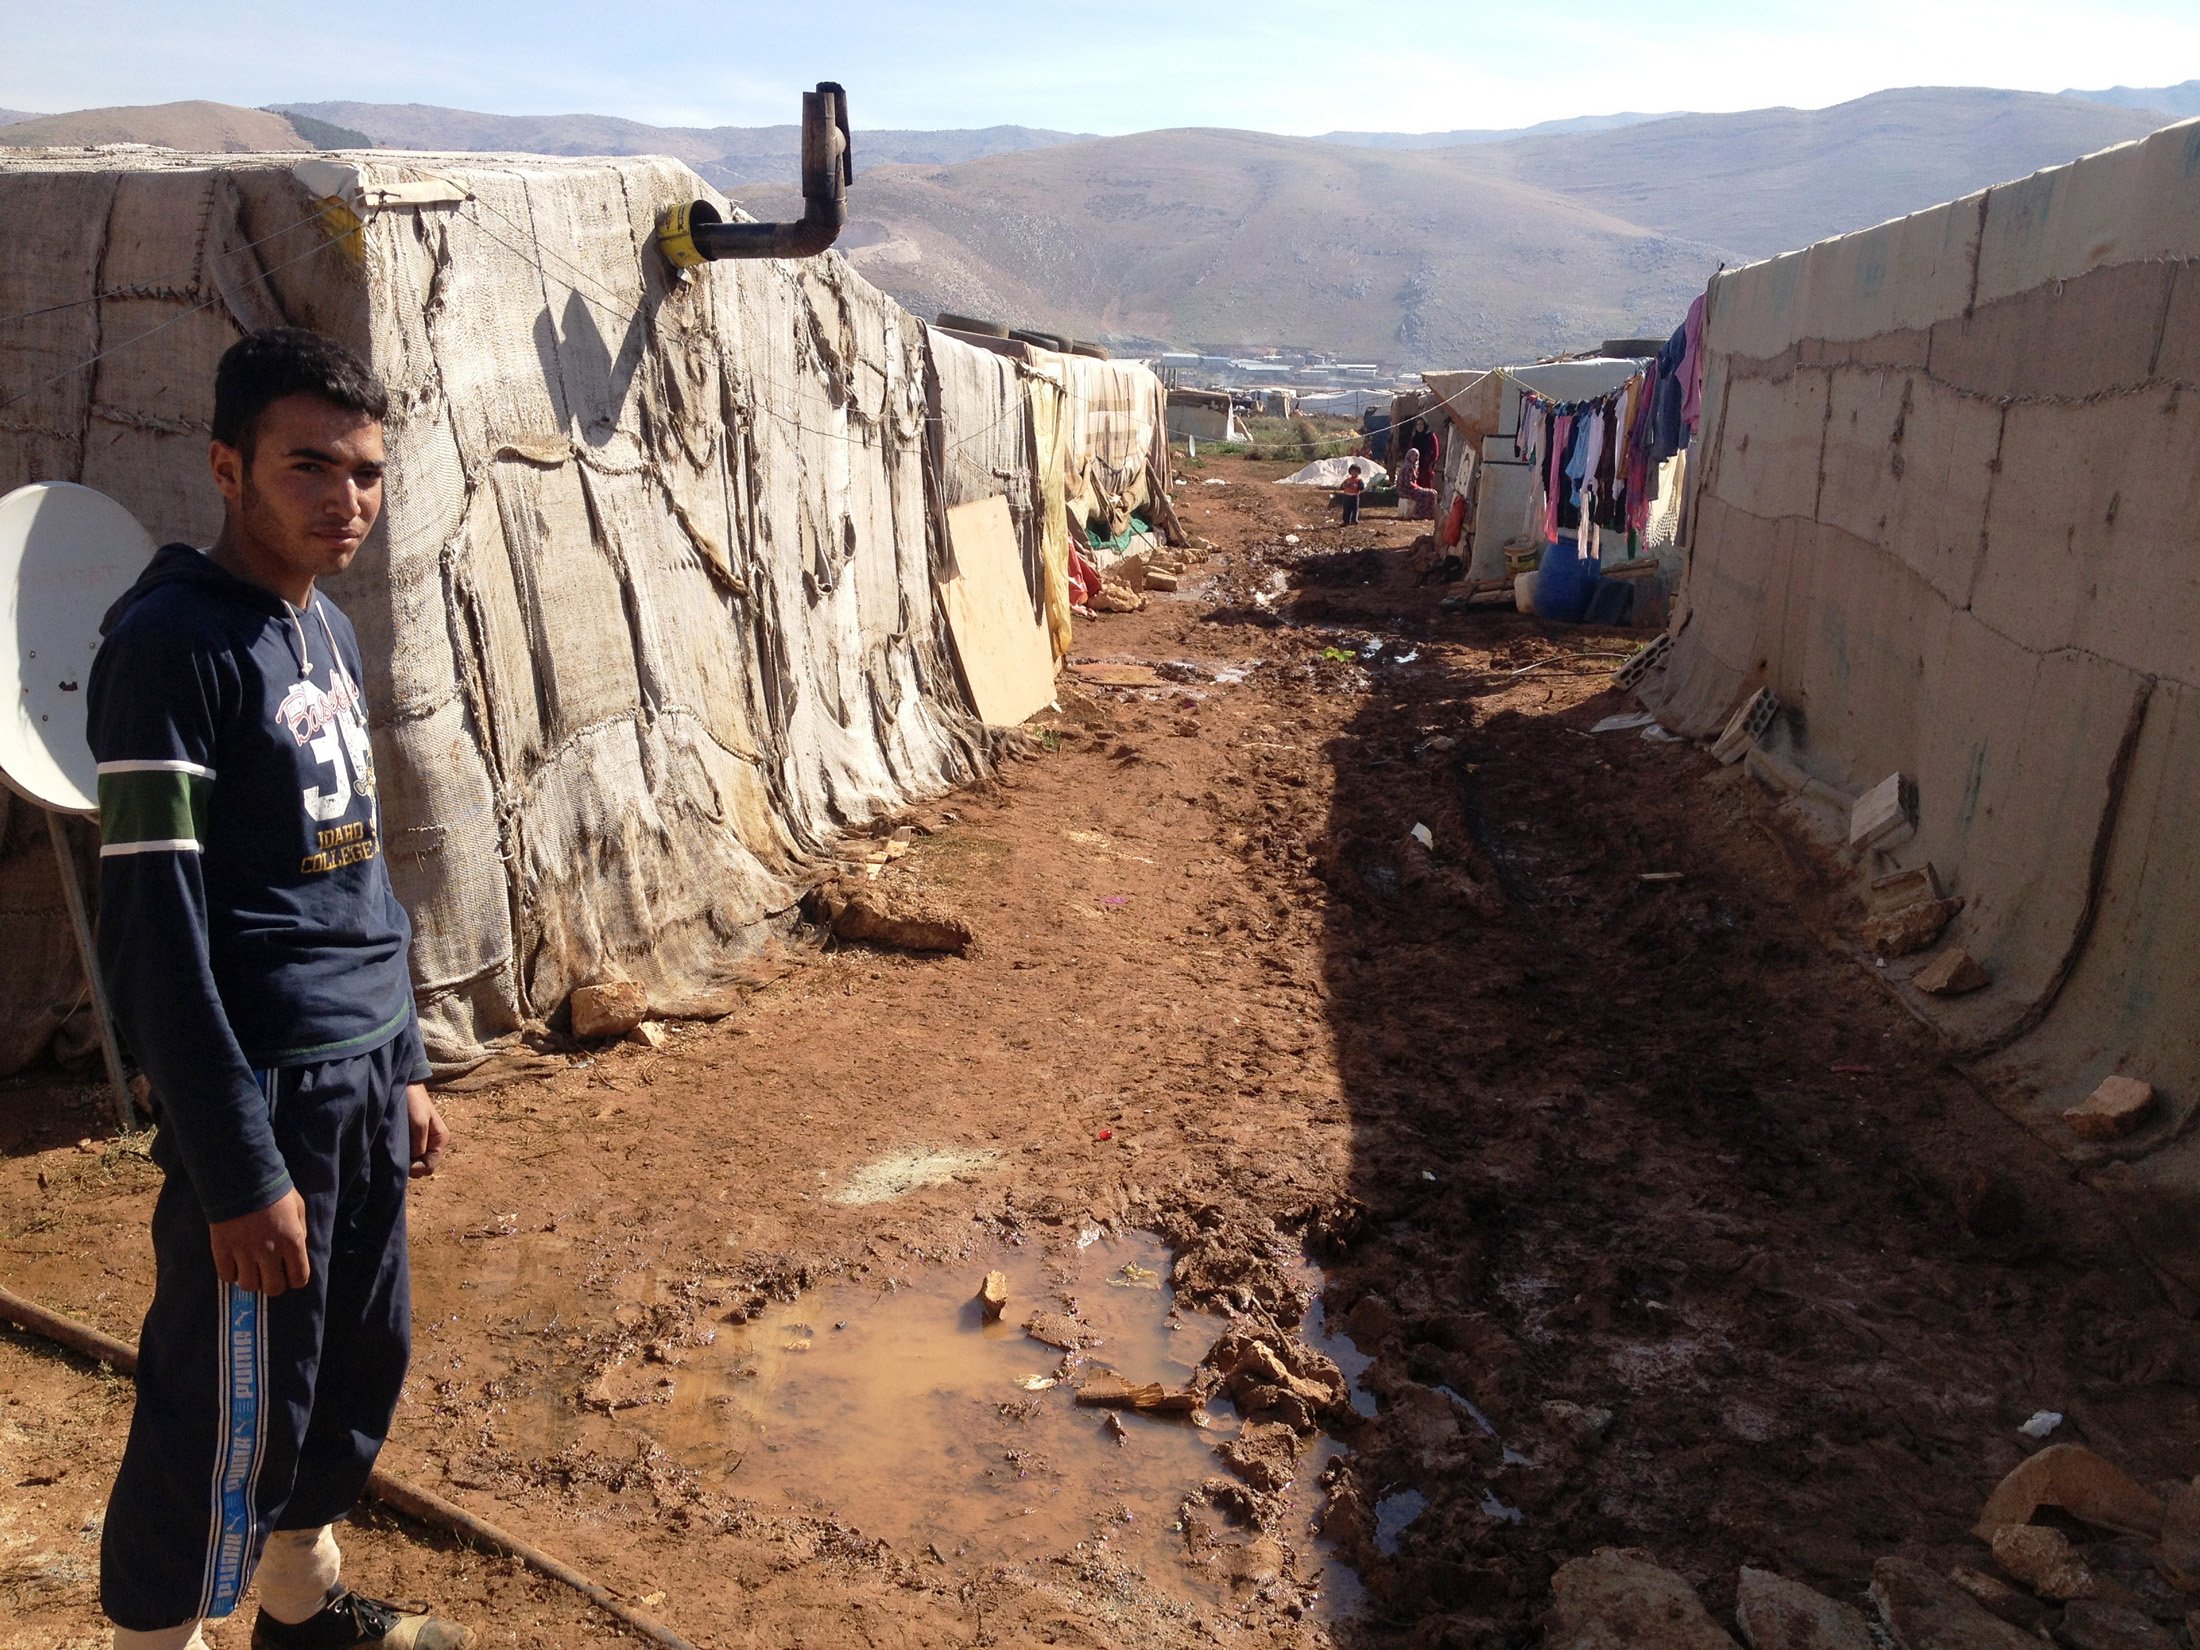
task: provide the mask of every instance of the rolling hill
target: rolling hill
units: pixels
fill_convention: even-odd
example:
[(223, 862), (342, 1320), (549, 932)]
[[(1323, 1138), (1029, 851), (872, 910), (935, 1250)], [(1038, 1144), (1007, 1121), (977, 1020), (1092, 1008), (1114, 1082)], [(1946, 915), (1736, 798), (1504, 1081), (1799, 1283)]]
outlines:
[[(754, 127), (671, 127), (595, 115), (507, 116), (426, 105), (325, 102), (284, 105), (282, 111), (361, 131), (384, 147), (425, 150), (508, 151), (571, 155), (666, 154), (684, 161), (721, 190), (769, 179), (793, 179), (799, 176), (800, 131), (797, 125)], [(855, 129), (858, 167), (887, 163), (948, 165), (989, 155), (1076, 141), (1076, 135), (1015, 125), (979, 129), (920, 131)]]
[(1423, 133), (1336, 131), (1321, 134), (1320, 141), (1375, 148), (1440, 148), (1505, 141), (1516, 138), (1607, 130), (1672, 118), (1673, 114), (1625, 112), (1615, 114), (1552, 119), (1521, 128), (1495, 129), (1464, 129)]
[(281, 114), (205, 101), (186, 101), (158, 105), (106, 108), (35, 117), (0, 125), (0, 146), (74, 146), (126, 142), (143, 143), (202, 153), (303, 152), (313, 148)]
[(2178, 118), (2200, 117), (2200, 78), (2171, 86), (2144, 88), (2120, 86), (2093, 91), (2073, 90), (2062, 92), (2063, 97), (2131, 108), (2156, 110)]
[(1460, 159), (1657, 230), (1729, 246), (1761, 258), (1894, 217), (2154, 131), (2167, 120), (2155, 111), (2091, 104), (2051, 95), (1968, 88), (1916, 88), (1881, 92), (1822, 110), (1771, 109), (1726, 115), (1688, 115), (1623, 129), (1476, 147)]
[[(2024, 92), (1927, 89), (1881, 93), (1827, 110), (1681, 116), (1619, 128), (1436, 149), (1366, 148), (1240, 132), (1197, 130), (1101, 139), (940, 168), (884, 167), (859, 176), (843, 247), (869, 277), (922, 314), (950, 308), (1095, 337), (1223, 346), (1302, 345), (1404, 364), (1480, 364), (1581, 347), (1602, 337), (1668, 332), (1712, 270), (1857, 228), (2142, 134), (2164, 123), (2162, 115)], [(790, 186), (753, 186), (735, 195), (763, 218), (799, 210)]]
[[(864, 273), (921, 313), (978, 312), (1093, 336), (1221, 345), (1305, 344), (1386, 362), (1472, 359), (1572, 347), (1582, 339), (1669, 328), (1708, 271), (1736, 250), (1646, 229), (1534, 185), (1460, 166), (1456, 151), (1378, 150), (1237, 131), (1187, 130), (1104, 139), (936, 169), (884, 167), (859, 176), (843, 246)], [(800, 209), (789, 185), (742, 191), (741, 203), (762, 217)]]
[[(1891, 90), (1823, 110), (1574, 118), (1515, 133), (1336, 133), (1322, 140), (1203, 128), (1095, 139), (1028, 127), (857, 133), (858, 179), (841, 247), (869, 277), (923, 315), (950, 309), (1126, 343), (1304, 346), (1395, 365), (1476, 364), (1567, 350), (1604, 337), (1667, 332), (1711, 271), (1908, 212), (2148, 132), (2174, 116), (2156, 105), (2200, 101), (2200, 82), (2180, 87), (2053, 95), (1961, 88)], [(360, 136), (391, 148), (676, 155), (760, 217), (798, 216), (796, 127), (663, 127), (600, 116), (511, 117), (419, 105), (311, 102), (268, 111), (189, 102), (0, 120), (0, 146), (141, 141), (204, 151), (296, 151)]]

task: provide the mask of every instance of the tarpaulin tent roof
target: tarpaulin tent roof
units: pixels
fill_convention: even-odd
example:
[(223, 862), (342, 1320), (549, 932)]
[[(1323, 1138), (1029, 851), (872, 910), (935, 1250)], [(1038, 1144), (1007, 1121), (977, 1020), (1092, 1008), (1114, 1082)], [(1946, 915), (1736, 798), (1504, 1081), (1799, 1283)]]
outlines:
[(1502, 371), (1459, 371), (1425, 372), (1422, 377), (1434, 400), (1423, 412), (1445, 417), (1473, 441), (1497, 432), (1502, 408)]

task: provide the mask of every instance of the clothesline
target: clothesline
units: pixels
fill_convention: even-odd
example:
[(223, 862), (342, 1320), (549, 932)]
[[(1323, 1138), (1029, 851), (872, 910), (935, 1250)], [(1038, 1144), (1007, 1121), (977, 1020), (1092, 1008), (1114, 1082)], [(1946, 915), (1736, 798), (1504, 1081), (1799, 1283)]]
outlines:
[(1701, 417), (1703, 297), (1699, 295), (1657, 357), (1619, 386), (1583, 401), (1559, 402), (1524, 387), (1514, 441), (1514, 458), (1535, 468), (1544, 494), (1542, 538), (1547, 545), (1587, 523), (1608, 531), (1640, 533), (1658, 496), (1662, 465), (1691, 442)]

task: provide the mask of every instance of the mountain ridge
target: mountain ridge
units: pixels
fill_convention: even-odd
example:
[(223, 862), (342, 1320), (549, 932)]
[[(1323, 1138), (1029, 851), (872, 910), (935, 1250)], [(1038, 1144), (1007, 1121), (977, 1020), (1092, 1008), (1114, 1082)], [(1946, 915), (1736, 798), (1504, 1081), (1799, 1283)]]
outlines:
[(2200, 116), (2200, 79), (2192, 79), (2173, 86), (2138, 88), (2118, 86), (2093, 91), (2065, 90), (2060, 96), (2114, 106), (2156, 110), (2180, 118)]
[[(1346, 142), (1203, 127), (1102, 138), (1026, 127), (857, 134), (857, 178), (840, 247), (868, 277), (920, 314), (955, 310), (1123, 344), (1197, 344), (1225, 351), (1296, 346), (1407, 365), (1491, 363), (1574, 349), (1603, 337), (1663, 334), (1716, 267), (1782, 252), (2139, 136), (2174, 117), (2150, 107), (1980, 88), (1899, 88), (1824, 109), (1573, 119), (1506, 136), (1390, 133), (1399, 142)], [(558, 153), (671, 153), (760, 217), (799, 216), (797, 128), (672, 128), (600, 116), (507, 117), (423, 105), (297, 104), (253, 111), (204, 101), (37, 116), (0, 128), (0, 145), (156, 142), (183, 149), (297, 152), (335, 141)]]
[[(339, 101), (277, 105), (282, 111), (362, 131), (382, 146), (401, 149), (514, 151), (559, 154), (666, 154), (685, 162), (721, 190), (775, 177), (789, 179), (799, 176), (800, 127), (793, 124), (746, 127), (658, 126), (619, 117), (590, 115), (510, 116), (424, 104), (383, 104)], [(858, 168), (876, 164), (950, 164), (987, 155), (1079, 141), (1083, 135), (1014, 125), (981, 128), (917, 130), (857, 128), (853, 134)]]

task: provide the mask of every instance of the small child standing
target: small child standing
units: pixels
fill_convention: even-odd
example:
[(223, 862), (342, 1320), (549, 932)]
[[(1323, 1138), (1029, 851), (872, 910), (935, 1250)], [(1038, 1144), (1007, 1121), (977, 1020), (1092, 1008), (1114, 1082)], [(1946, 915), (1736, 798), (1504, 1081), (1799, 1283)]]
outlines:
[(1341, 484), (1338, 499), (1341, 509), (1341, 525), (1349, 527), (1358, 524), (1365, 484), (1359, 464), (1353, 463), (1348, 468), (1347, 476)]

